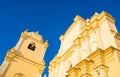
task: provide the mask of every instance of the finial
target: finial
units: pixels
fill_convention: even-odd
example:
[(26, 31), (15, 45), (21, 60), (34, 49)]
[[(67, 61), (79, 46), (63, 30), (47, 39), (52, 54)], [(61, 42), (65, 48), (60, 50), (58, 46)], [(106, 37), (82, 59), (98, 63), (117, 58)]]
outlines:
[(64, 36), (62, 35), (58, 38), (62, 41), (64, 38)]
[(48, 40), (46, 40), (44, 44), (44, 47), (47, 48), (48, 46)]
[(97, 11), (96, 13), (95, 11), (95, 15), (98, 15)]
[(39, 32), (40, 31), (36, 31), (37, 35)]
[(87, 21), (86, 19), (87, 23), (88, 26), (90, 23), (90, 21), (87, 17)]
[(46, 39), (45, 44), (48, 44), (48, 40), (47, 41)]
[(88, 17), (86, 21), (88, 22), (89, 21)]
[(9, 51), (14, 52), (15, 52), (15, 49), (13, 48)]
[(28, 29), (26, 29), (25, 32), (28, 32)]

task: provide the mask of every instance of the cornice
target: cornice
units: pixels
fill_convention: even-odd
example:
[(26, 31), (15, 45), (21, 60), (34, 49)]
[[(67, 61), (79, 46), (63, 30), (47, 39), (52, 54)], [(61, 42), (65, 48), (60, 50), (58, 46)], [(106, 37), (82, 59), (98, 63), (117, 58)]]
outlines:
[(77, 23), (75, 22), (73, 22), (69, 28), (67, 30), (64, 35), (65, 38), (71, 30)]
[(97, 71), (102, 68), (106, 69), (110, 68), (109, 67), (103, 64), (99, 65), (94, 68), (93, 69)]
[(86, 31), (89, 31), (88, 33), (92, 32), (91, 31), (95, 31), (93, 30), (100, 27), (100, 24), (104, 23), (102, 22), (106, 20), (113, 22), (116, 20), (111, 16), (111, 15), (104, 11), (99, 14), (95, 13), (91, 18), (86, 20), (86, 21), (81, 17), (80, 16), (76, 16), (73, 23), (72, 24), (65, 33), (64, 35), (64, 39), (66, 36), (77, 23), (78, 22), (74, 22), (80, 20), (85, 22), (85, 24), (81, 25), (82, 29), (81, 28), (80, 36), (84, 36), (84, 33), (86, 33)]
[[(60, 56), (56, 56), (51, 60), (50, 65), (54, 65), (52, 64), (57, 62), (58, 63), (60, 63), (60, 61), (63, 61), (67, 59), (67, 58), (75, 51), (71, 49), (74, 49), (75, 45), (74, 43), (65, 53)], [(58, 60), (59, 60), (59, 61), (58, 61)]]
[(65, 60), (70, 56), (71, 56), (74, 51), (73, 48), (74, 50), (75, 44), (74, 44), (61, 56), (61, 60), (65, 61), (63, 60)]
[(15, 52), (8, 51), (7, 56), (6, 54), (6, 58), (8, 56), (13, 56), (13, 59), (16, 58), (29, 63), (33, 65), (42, 69), (46, 68), (45, 67), (44, 65), (46, 64), (43, 62), (39, 62), (39, 63), (31, 60), (20, 55), (15, 53)]
[(93, 61), (92, 61), (95, 57), (99, 55), (103, 55), (104, 57), (110, 53), (113, 53), (115, 49), (117, 50), (117, 49), (113, 47), (111, 46), (109, 47), (105, 50), (100, 49), (100, 48), (95, 51), (92, 53), (87, 57), (90, 61), (95, 62)]
[[(84, 38), (89, 37), (88, 35), (93, 32), (96, 28), (100, 28), (101, 25), (99, 25), (103, 23), (103, 20), (107, 20), (112, 22), (116, 21), (115, 20), (111, 15), (104, 11), (102, 12), (99, 14), (95, 13), (95, 15), (93, 15), (90, 19), (86, 20), (85, 20), (82, 18), (78, 16), (76, 16), (73, 23), (72, 24), (65, 33), (65, 34), (60, 36), (60, 40), (64, 40), (64, 39), (71, 30), (78, 22), (79, 20), (80, 22), (80, 20), (84, 22), (86, 24), (81, 25), (82, 27), (81, 32), (80, 32), (78, 37), (74, 40), (74, 44), (63, 54), (60, 56), (60, 58), (63, 62), (65, 60), (70, 56), (71, 56), (74, 51), (75, 50), (73, 50), (76, 45), (76, 44), (79, 38), (79, 41), (82, 41)], [(91, 59), (100, 54), (104, 55), (105, 54), (107, 50), (103, 50), (99, 48), (99, 49), (94, 52), (93, 52), (86, 58), (90, 58)], [(120, 39), (119, 35), (120, 37), (120, 35), (116, 34), (116, 36), (115, 37)]]
[(95, 57), (100, 54), (103, 54), (103, 50), (100, 48), (90, 54), (87, 58), (89, 58), (91, 60)]
[(114, 20), (116, 19), (112, 17), (113, 16), (108, 13), (104, 11), (103, 10), (99, 17), (99, 20), (103, 18), (105, 16), (110, 18)]
[(76, 24), (80, 22), (85, 23), (86, 23), (86, 20), (78, 15), (76, 15), (76, 18), (75, 16), (74, 21), (71, 25), (67, 30), (64, 35), (65, 38), (71, 30), (71, 28), (72, 30), (75, 25), (76, 27)]
[(88, 73), (85, 73), (80, 76), (81, 77), (92, 77), (92, 75)]
[(66, 72), (69, 74), (73, 72), (78, 73), (76, 72), (81, 70), (81, 69), (76, 67), (72, 67)]
[(117, 49), (112, 46), (108, 47), (104, 52), (104, 54), (105, 56), (109, 54), (110, 53), (114, 53), (115, 50), (119, 50)]
[(80, 16), (78, 15), (76, 15), (76, 17), (74, 19), (75, 22), (80, 22), (78, 21), (86, 22), (86, 20)]
[(115, 33), (115, 36), (114, 37), (119, 40), (120, 40), (120, 34), (119, 33)]
[(76, 66), (77, 67), (82, 67), (80, 66), (88, 65), (90, 61), (86, 59), (83, 59), (83, 60), (79, 62)]
[(51, 70), (53, 69), (60, 65), (61, 61), (61, 58), (57, 56), (55, 56), (55, 59), (54, 57), (50, 63), (49, 68), (48, 66), (49, 70), (53, 71)]
[[(36, 32), (28, 32), (27, 30), (21, 33), (21, 38), (25, 39), (30, 38), (39, 43), (45, 43), (43, 40), (42, 36), (37, 33), (39, 32), (34, 33)], [(41, 40), (39, 39), (37, 39), (31, 36), (31, 34), (33, 34), (41, 38)]]
[(76, 46), (81, 46), (81, 39), (78, 37), (73, 41)]
[(30, 38), (31, 39), (35, 41), (40, 44), (42, 44), (45, 48), (45, 49), (49, 46), (48, 41), (47, 39), (45, 42), (44, 42), (37, 39), (33, 37), (29, 36), (25, 34), (22, 34), (21, 37), (25, 39), (23, 40), (26, 40)]

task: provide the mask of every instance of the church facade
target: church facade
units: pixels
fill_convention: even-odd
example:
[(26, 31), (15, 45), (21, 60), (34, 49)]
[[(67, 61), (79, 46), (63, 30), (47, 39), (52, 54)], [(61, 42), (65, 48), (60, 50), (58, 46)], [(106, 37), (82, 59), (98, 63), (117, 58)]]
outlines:
[[(58, 52), (51, 62), (48, 68), (49, 73), (49, 77), (120, 77), (120, 35), (117, 30), (115, 24), (115, 20), (111, 15), (104, 11), (100, 13), (101, 14), (96, 13), (89, 19), (86, 20), (81, 17), (77, 15), (74, 19), (74, 21), (72, 24), (64, 34), (60, 36), (61, 43), (60, 48)], [(45, 52), (48, 46), (48, 42), (43, 40), (42, 36), (37, 33), (39, 32), (28, 32), (27, 30), (23, 32), (22, 33), (18, 42), (15, 47), (8, 51), (5, 57), (5, 59), (0, 67), (0, 77), (42, 77), (42, 74), (45, 68), (45, 63), (43, 59), (44, 57)], [(46, 77), (46, 76), (47, 75), (43, 76)]]
[(101, 14), (96, 13), (89, 19), (86, 20), (79, 16), (77, 16), (74, 18), (74, 22), (72, 24), (65, 33), (65, 34), (60, 36), (61, 43), (60, 48), (57, 54), (50, 63), (49, 70), (49, 77), (120, 77), (120, 35), (117, 30), (115, 24), (115, 19), (109, 14), (106, 12), (104, 11), (100, 13)]
[(5, 59), (0, 68), (0, 77), (41, 77), (42, 73), (43, 72), (45, 67), (45, 63), (43, 59), (45, 52), (48, 46), (47, 40), (45, 43), (41, 35), (38, 34), (38, 32), (28, 32), (27, 30), (23, 32), (22, 32), (21, 36), (18, 42), (15, 47), (14, 47), (6, 53)]

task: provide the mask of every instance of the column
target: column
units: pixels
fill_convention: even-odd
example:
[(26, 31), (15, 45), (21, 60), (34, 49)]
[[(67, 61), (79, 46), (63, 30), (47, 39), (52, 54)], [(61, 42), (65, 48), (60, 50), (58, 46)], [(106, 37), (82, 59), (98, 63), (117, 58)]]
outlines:
[(49, 70), (49, 77), (54, 77), (54, 69), (53, 65), (50, 65)]
[(51, 75), (51, 77), (54, 77), (54, 68), (52, 68)]
[(77, 58), (77, 62), (81, 60), (81, 55), (80, 57), (81, 53), (80, 55), (80, 49), (81, 45), (80, 38), (76, 38), (78, 39), (75, 41), (76, 46), (75, 50), (75, 54), (74, 54), (76, 57)]
[(58, 77), (63, 77), (64, 75), (64, 71), (65, 67), (64, 69), (64, 64), (65, 63), (61, 62), (59, 68), (59, 70)]
[(75, 52), (74, 57), (76, 60), (74, 64), (76, 65), (76, 63), (77, 63), (81, 60), (80, 53), (80, 44), (78, 44), (75, 49), (75, 50), (74, 54)]
[(55, 64), (54, 66), (55, 63), (53, 61), (52, 68), (52, 77), (55, 77)]
[(47, 77), (52, 77), (52, 66), (50, 64), (49, 69), (49, 76)]
[(54, 72), (55, 76), (56, 77), (60, 76), (58, 75), (59, 73), (59, 64), (57, 64), (55, 70), (55, 74)]
[(89, 35), (86, 35), (85, 40), (86, 38), (86, 43), (87, 47), (86, 45), (87, 51), (88, 53), (89, 51), (88, 55), (90, 52), (90, 39)]
[(102, 49), (103, 49), (103, 44), (100, 32), (100, 27), (97, 27), (95, 30), (97, 39), (98, 47)]
[(61, 70), (63, 69), (63, 66), (61, 62), (59, 65), (59, 68), (58, 77), (62, 77), (62, 74)]

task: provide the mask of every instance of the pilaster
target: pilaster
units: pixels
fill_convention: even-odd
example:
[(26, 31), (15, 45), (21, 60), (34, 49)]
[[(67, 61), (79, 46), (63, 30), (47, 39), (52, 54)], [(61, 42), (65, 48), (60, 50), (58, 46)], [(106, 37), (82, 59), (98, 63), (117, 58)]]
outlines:
[[(96, 33), (96, 37), (97, 37), (98, 48), (100, 48), (103, 49), (103, 42), (102, 42), (101, 34), (100, 34), (100, 27), (99, 26), (96, 27), (95, 32)], [(98, 24), (99, 25), (99, 24)]]
[(96, 71), (100, 77), (108, 77), (108, 73), (107, 75), (108, 71), (108, 67), (105, 65), (99, 65), (101, 66), (97, 66), (95, 70), (96, 70)]
[(79, 61), (81, 60), (80, 54), (81, 42), (80, 38), (79, 37), (74, 41), (75, 45), (75, 50), (78, 62)]
[(81, 68), (80, 72), (80, 76), (78, 77), (87, 77), (85, 76), (89, 77), (93, 77), (92, 76), (90, 72), (90, 61), (86, 59), (83, 60), (75, 66), (78, 67), (80, 70)]

